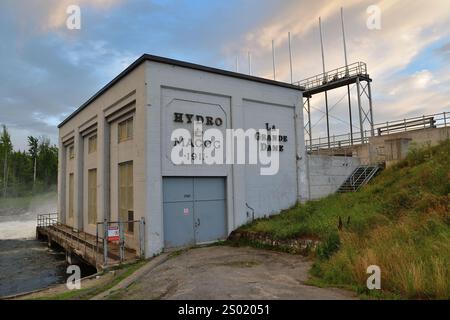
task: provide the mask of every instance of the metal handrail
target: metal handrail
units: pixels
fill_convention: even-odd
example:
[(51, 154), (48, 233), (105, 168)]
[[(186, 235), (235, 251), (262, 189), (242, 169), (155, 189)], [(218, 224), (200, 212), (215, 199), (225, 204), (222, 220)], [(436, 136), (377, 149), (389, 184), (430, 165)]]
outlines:
[[(37, 228), (48, 228), (57, 234), (60, 234), (61, 236), (71, 240), (75, 248), (86, 255), (88, 251), (87, 245), (92, 247), (92, 254), (94, 257), (96, 265), (100, 249), (100, 243), (103, 243), (104, 266), (106, 266), (108, 262), (108, 236), (107, 234), (108, 226), (112, 224), (118, 224), (120, 232), (119, 251), (120, 249), (120, 263), (125, 260), (125, 239), (124, 225), (132, 223), (139, 223), (138, 236), (139, 234), (139, 253), (136, 249), (136, 254), (141, 258), (143, 258), (145, 254), (144, 249), (145, 243), (144, 239), (145, 235), (145, 222), (143, 217), (139, 220), (115, 221), (96, 222), (96, 229), (95, 242), (89, 240), (86, 231), (83, 236), (78, 229), (66, 225), (59, 222), (58, 213), (48, 213), (46, 214), (39, 214), (37, 217)], [(100, 237), (99, 230), (99, 225), (103, 225), (103, 231), (104, 235)], [(65, 228), (70, 227), (70, 232), (64, 229)], [(58, 228), (59, 225), (62, 228)]]
[(46, 214), (39, 214), (37, 217), (37, 227), (47, 227), (52, 226), (58, 223), (59, 222), (57, 213), (48, 213)]
[[(107, 233), (110, 225), (117, 224), (119, 228), (119, 252), (120, 262), (124, 261), (125, 255), (125, 236), (124, 225), (127, 225), (131, 223), (139, 223), (139, 227), (138, 231), (139, 237), (139, 255), (142, 259), (145, 255), (144, 248), (144, 244), (145, 231), (144, 227), (145, 223), (144, 217), (138, 220), (110, 221), (106, 219), (102, 222), (96, 222), (96, 236), (97, 254), (99, 249), (99, 241), (100, 239), (103, 245), (104, 265), (106, 266), (108, 262), (108, 237)], [(103, 225), (103, 238), (99, 237), (99, 225)]]
[[(357, 191), (371, 179), (376, 173), (381, 168), (378, 166), (374, 166), (360, 165), (353, 171), (349, 177), (339, 188), (340, 189), (347, 185), (349, 187), (350, 187), (352, 191)], [(357, 176), (357, 173), (361, 170), (359, 169), (363, 169), (361, 173)], [(362, 181), (359, 184), (358, 181)]]
[(354, 76), (368, 76), (367, 71), (367, 67), (366, 63), (362, 62), (356, 62), (346, 66), (340, 67), (302, 80), (292, 84), (305, 88), (307, 90), (314, 88), (319, 87), (328, 83), (347, 78)]
[[(450, 126), (450, 112), (435, 113), (437, 114), (426, 115), (398, 120), (384, 122), (375, 124), (374, 127), (375, 136), (380, 136), (385, 134), (389, 134), (419, 130), (421, 129), (446, 127)], [(320, 137), (310, 140), (306, 140), (305, 144), (308, 151), (314, 151), (322, 149), (332, 149), (368, 143), (372, 135), (371, 130), (363, 130), (363, 139), (360, 132), (353, 132), (353, 136), (349, 133), (345, 134), (333, 135), (330, 140), (330, 145), (328, 145), (328, 137)]]

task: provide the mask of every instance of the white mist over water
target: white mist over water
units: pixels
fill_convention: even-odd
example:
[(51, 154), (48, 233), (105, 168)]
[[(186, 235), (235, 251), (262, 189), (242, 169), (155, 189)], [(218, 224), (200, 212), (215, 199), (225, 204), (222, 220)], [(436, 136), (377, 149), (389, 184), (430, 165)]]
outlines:
[(35, 234), (38, 214), (55, 212), (57, 200), (56, 193), (52, 192), (28, 198), (6, 199), (0, 202), (0, 297), (38, 289), (54, 284), (63, 282), (65, 278), (65, 256), (63, 252), (55, 251), (47, 247), (47, 243), (35, 240)]
[(55, 193), (48, 193), (42, 195), (33, 197), (28, 203), (20, 207), (0, 208), (0, 240), (15, 239), (34, 239), (36, 233), (37, 217), (39, 214), (56, 212), (57, 202), (57, 198)]

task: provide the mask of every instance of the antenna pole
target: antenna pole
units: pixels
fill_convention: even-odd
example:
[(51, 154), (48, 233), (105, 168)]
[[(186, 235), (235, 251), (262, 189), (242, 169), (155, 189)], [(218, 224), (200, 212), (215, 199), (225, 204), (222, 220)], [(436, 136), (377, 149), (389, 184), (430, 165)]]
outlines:
[(344, 55), (345, 60), (346, 72), (348, 75), (348, 66), (347, 53), (346, 40), (345, 35), (344, 22), (343, 11), (343, 7), (341, 7), (341, 23), (343, 39)]
[(236, 56), (236, 72), (239, 72), (239, 56)]
[(321, 17), (319, 17), (319, 24), (320, 38), (321, 48), (322, 62), (324, 77), (325, 75), (325, 60), (324, 56), (323, 39), (322, 32)]
[(274, 40), (272, 40), (272, 50), (273, 66), (273, 76), (274, 80), (276, 80), (276, 76), (275, 61), (275, 53), (274, 44)]
[(289, 51), (290, 67), (290, 75), (291, 85), (293, 82), (293, 74), (292, 63), (292, 59), (291, 42), (291, 34), (292, 33), (288, 32), (288, 37)]
[[(320, 40), (321, 44), (322, 62), (323, 69), (324, 83), (324, 85), (327, 80), (327, 77), (325, 69), (325, 60), (324, 56), (323, 39), (322, 32), (321, 19), (319, 16), (319, 22)], [(328, 100), (327, 91), (324, 92), (325, 96), (326, 118), (327, 134), (328, 149), (329, 148), (331, 147), (330, 138), (329, 114), (328, 104)]]

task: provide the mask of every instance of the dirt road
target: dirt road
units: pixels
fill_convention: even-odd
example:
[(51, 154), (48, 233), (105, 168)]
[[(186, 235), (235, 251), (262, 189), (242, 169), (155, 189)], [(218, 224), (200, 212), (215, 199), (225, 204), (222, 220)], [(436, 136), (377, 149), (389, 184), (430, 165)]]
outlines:
[(135, 279), (128, 279), (126, 286), (119, 285), (101, 298), (112, 299), (255, 299), (355, 299), (356, 295), (343, 290), (331, 288), (321, 288), (305, 285), (312, 262), (301, 256), (250, 248), (237, 248), (225, 246), (213, 246), (187, 250), (187, 251), (173, 253), (150, 268), (135, 275)]

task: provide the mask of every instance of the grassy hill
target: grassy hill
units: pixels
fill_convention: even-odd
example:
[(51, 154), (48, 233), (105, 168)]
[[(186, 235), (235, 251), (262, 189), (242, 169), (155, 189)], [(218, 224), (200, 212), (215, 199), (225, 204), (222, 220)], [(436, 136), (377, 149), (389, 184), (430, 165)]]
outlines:
[[(424, 149), (414, 148), (405, 160), (395, 166), (385, 170), (358, 193), (336, 194), (321, 200), (298, 205), (277, 215), (267, 219), (259, 219), (241, 229), (261, 233), (276, 239), (288, 239), (309, 236), (323, 241), (314, 254), (315, 262), (311, 272), (314, 284), (347, 287), (370, 297), (391, 297), (429, 299), (450, 299), (450, 141), (448, 140), (438, 146)], [(369, 291), (366, 287), (367, 274), (365, 269), (370, 265), (378, 265), (381, 269), (381, 292), (376, 290)], [(338, 230), (339, 218), (342, 222), (342, 229)]]

